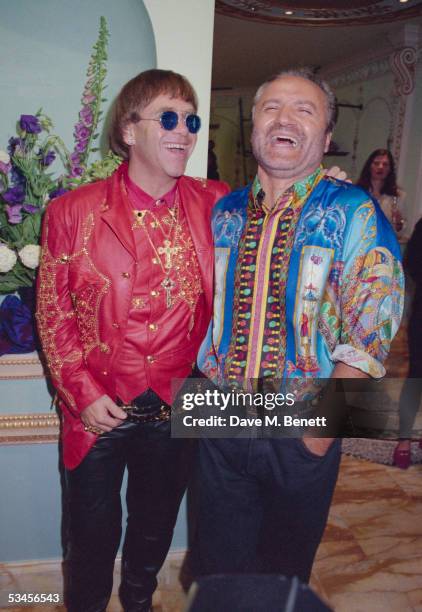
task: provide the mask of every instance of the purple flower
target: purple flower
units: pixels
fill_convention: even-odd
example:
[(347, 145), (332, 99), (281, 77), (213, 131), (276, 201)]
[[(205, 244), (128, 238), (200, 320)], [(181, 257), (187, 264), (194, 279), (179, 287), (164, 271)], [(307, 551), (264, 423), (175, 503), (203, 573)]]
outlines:
[(17, 147), (22, 148), (23, 146), (23, 141), (21, 138), (15, 137), (11, 137), (8, 142), (8, 148), (7, 146), (8, 153), (12, 156), (13, 156), (16, 150)]
[(42, 155), (41, 156), (40, 162), (42, 166), (46, 167), (52, 164), (55, 159), (56, 155), (54, 150), (50, 150), (44, 153), (40, 150), (38, 154), (38, 155)]
[(23, 210), (28, 213), (33, 214), (39, 211), (39, 207), (31, 204), (24, 204), (22, 207)]
[(51, 191), (49, 195), (50, 199), (52, 199), (60, 196), (67, 192), (69, 190), (67, 190), (62, 187), (59, 187), (52, 191)]
[(89, 104), (95, 101), (96, 99), (95, 95), (90, 94), (86, 93), (88, 94), (84, 94), (82, 98), (82, 102), (85, 104)]
[(84, 169), (80, 166), (74, 166), (72, 169), (71, 176), (74, 177), (82, 176), (84, 172)]
[(86, 126), (90, 127), (92, 124), (93, 118), (93, 114), (91, 108), (88, 106), (84, 106), (79, 113), (79, 116), (81, 120)]
[(17, 186), (21, 185), (23, 189), (24, 188), (26, 183), (26, 180), (24, 176), (20, 171), (19, 169), (12, 165), (11, 172), (11, 181), (13, 185)]
[(21, 208), (22, 208), (21, 204), (11, 205), (13, 206), (6, 205), (5, 208), (8, 218), (8, 220), (10, 224), (17, 224), (21, 222), (22, 220)]
[(72, 163), (72, 165), (76, 165), (79, 164), (80, 160), (80, 156), (78, 153), (74, 152), (70, 155), (70, 159)]
[(86, 140), (88, 139), (90, 135), (90, 131), (82, 122), (78, 122), (75, 126), (75, 130), (74, 131), (75, 137), (79, 140)]
[(5, 163), (0, 161), (0, 172), (6, 175), (8, 174), (11, 168), (12, 167), (10, 163)]
[(88, 141), (88, 139), (84, 140), (82, 140), (76, 143), (75, 148), (75, 152), (79, 153), (83, 153), (85, 152)]
[(21, 129), (29, 133), (37, 134), (41, 132), (42, 128), (39, 121), (37, 117), (33, 115), (20, 115), (20, 125)]
[(25, 190), (21, 185), (17, 185), (10, 188), (5, 191), (2, 195), (3, 199), (9, 204), (13, 205), (22, 203), (24, 199), (25, 195)]

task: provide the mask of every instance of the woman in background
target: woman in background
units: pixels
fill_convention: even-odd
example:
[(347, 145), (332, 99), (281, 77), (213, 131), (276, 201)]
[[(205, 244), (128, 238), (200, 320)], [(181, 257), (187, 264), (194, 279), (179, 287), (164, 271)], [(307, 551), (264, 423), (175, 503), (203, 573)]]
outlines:
[(379, 203), (383, 211), (398, 235), (404, 227), (404, 220), (399, 207), (402, 206), (404, 198), (404, 192), (397, 186), (394, 160), (390, 151), (386, 149), (376, 149), (369, 156), (364, 165), (357, 184), (369, 192)]

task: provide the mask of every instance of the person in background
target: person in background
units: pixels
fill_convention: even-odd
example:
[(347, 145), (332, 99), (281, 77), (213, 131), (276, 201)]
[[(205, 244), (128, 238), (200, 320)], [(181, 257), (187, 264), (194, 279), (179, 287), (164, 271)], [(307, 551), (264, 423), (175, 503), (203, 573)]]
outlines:
[(400, 236), (404, 226), (404, 219), (401, 211), (403, 207), (405, 193), (397, 186), (394, 160), (389, 150), (380, 148), (373, 151), (368, 158), (365, 163), (359, 178), (356, 184), (362, 187), (370, 193), (379, 203), (383, 211), (395, 230), (398, 236)]
[(207, 178), (215, 180), (220, 180), (218, 168), (218, 162), (217, 157), (215, 151), (215, 143), (213, 140), (209, 140), (208, 145), (208, 161), (207, 174)]

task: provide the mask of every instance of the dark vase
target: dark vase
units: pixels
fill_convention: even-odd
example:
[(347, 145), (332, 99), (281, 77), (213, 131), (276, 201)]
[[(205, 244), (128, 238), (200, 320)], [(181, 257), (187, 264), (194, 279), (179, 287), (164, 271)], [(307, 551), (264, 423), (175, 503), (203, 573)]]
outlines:
[(40, 346), (36, 329), (35, 318), (35, 287), (25, 287), (18, 290), (19, 298), (15, 295), (8, 295), (3, 301), (0, 306), (0, 355), (7, 354), (11, 354), (28, 353), (39, 349)]
[(36, 296), (35, 285), (34, 285), (30, 287), (20, 287), (17, 292), (23, 304), (27, 306), (34, 315), (36, 307)]

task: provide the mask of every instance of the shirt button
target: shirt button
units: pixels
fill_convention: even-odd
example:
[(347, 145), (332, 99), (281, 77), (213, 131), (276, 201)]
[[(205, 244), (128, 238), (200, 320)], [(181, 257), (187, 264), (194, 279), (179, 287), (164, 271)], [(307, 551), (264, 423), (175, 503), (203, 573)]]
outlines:
[(112, 325), (112, 327), (117, 329), (118, 328), (120, 327), (118, 323), (117, 322), (113, 322)]
[(152, 258), (152, 262), (153, 264), (157, 264), (159, 263), (157, 258), (153, 257), (155, 258)]
[(159, 292), (155, 290), (152, 290), (150, 293), (151, 296), (153, 297), (157, 297), (159, 294)]
[(148, 363), (153, 363), (155, 360), (154, 356), (150, 355), (149, 354), (146, 358)]
[(158, 327), (158, 325), (153, 323), (150, 323), (148, 326), (151, 331), (157, 331)]
[(102, 374), (105, 376), (109, 375), (108, 374), (108, 372), (106, 371), (102, 371)]
[(123, 272), (122, 275), (122, 277), (127, 279), (130, 278), (130, 273), (126, 272)]

